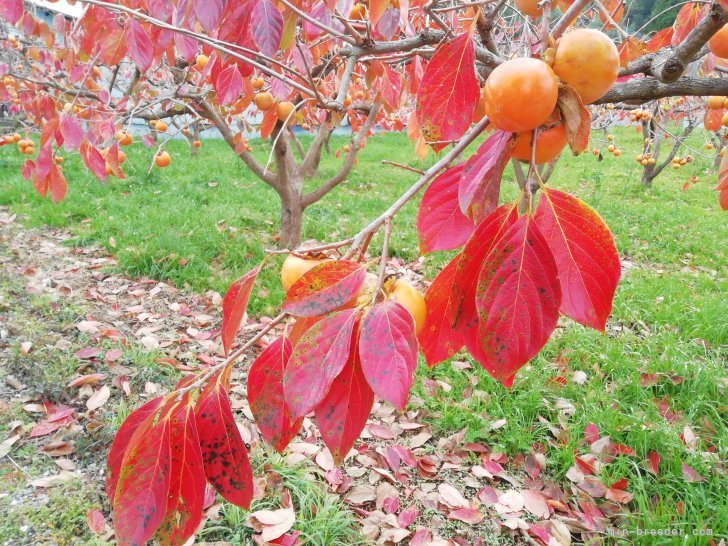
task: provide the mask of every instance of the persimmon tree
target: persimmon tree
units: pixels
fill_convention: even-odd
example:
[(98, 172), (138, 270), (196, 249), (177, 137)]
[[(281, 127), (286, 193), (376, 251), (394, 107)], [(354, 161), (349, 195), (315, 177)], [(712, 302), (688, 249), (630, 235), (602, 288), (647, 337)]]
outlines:
[[(605, 328), (621, 273), (616, 247), (605, 221), (584, 202), (558, 188), (557, 158), (567, 146), (574, 154), (588, 150), (595, 105), (633, 106), (670, 97), (728, 95), (728, 80), (721, 77), (720, 44), (704, 47), (728, 22), (728, 13), (721, 4), (685, 3), (673, 26), (652, 36), (630, 35), (619, 26), (625, 6), (619, 1), (517, 1), (517, 10), (503, 2), (369, 0), (367, 5), (347, 1), (229, 0), (163, 2), (82, 0), (88, 9), (75, 25), (57, 19), (55, 33), (24, 11), (21, 0), (2, 0), (0, 14), (23, 30), (22, 59), (2, 66), (2, 97), (26, 115), (26, 128), (40, 131), (39, 143), (16, 134), (4, 139), (31, 155), (22, 170), (40, 192), (61, 200), (67, 188), (58, 149), (79, 153), (90, 170), (100, 178), (123, 175), (121, 150), (131, 139), (124, 126), (133, 118), (154, 120), (156, 127), (182, 114), (199, 123), (215, 125), (249, 168), (280, 192), (305, 203), (301, 176), (315, 167), (333, 127), (347, 116), (355, 132), (341, 171), (343, 178), (375, 124), (391, 129), (406, 125), (418, 154), (431, 149), (442, 155), (395, 202), (352, 237), (288, 250), (281, 277), (287, 292), (280, 313), (251, 339), (237, 340), (257, 277), (268, 259), (232, 284), (223, 299), (222, 354), (217, 362), (181, 379), (175, 389), (135, 410), (119, 429), (109, 454), (107, 485), (119, 544), (142, 544), (154, 537), (163, 544), (183, 544), (200, 525), (205, 480), (230, 502), (247, 508), (253, 495), (253, 473), (228, 400), (232, 366), (281, 324), (284, 332), (260, 352), (247, 372), (250, 407), (263, 437), (280, 452), (296, 434), (304, 416), (312, 414), (336, 463), (343, 461), (362, 432), (376, 396), (402, 410), (406, 406), (420, 352), (432, 367), (464, 349), (491, 375), (510, 389), (518, 370), (538, 354), (550, 338), (561, 315), (602, 332)], [(434, 279), (423, 297), (412, 285), (387, 273), (392, 218), (424, 189), (416, 221), (422, 253), (459, 250)], [(247, 109), (253, 101), (266, 112), (257, 125), (274, 142), (270, 170), (253, 160), (241, 133), (230, 127), (252, 122)], [(502, 174), (512, 160), (520, 193), (513, 202), (501, 203)], [(289, 128), (294, 121), (317, 128), (309, 150), (300, 150)], [(728, 194), (728, 168), (723, 164), (718, 187), (723, 205)], [(311, 192), (315, 198), (341, 182), (333, 179)], [(369, 249), (376, 234), (381, 234), (381, 253)]]

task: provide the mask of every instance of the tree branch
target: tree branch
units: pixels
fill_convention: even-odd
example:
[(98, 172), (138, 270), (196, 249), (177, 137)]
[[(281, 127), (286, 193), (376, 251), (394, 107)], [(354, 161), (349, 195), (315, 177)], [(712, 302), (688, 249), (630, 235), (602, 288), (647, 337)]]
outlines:
[(665, 62), (658, 76), (662, 81), (667, 83), (676, 81), (684, 72), (688, 65), (712, 36), (728, 22), (728, 11), (724, 9), (717, 3), (713, 3), (707, 16), (703, 18), (700, 22), (688, 35), (685, 40), (678, 44), (674, 49), (671, 56)]
[(645, 78), (633, 79), (626, 82), (617, 84), (604, 96), (595, 102), (595, 104), (614, 103), (629, 101), (647, 102), (656, 99), (673, 96), (691, 96), (728, 95), (728, 78), (686, 77), (682, 77), (672, 83), (663, 83), (654, 78)]
[(350, 148), (343, 165), (339, 172), (316, 189), (303, 196), (302, 201), (304, 208), (316, 202), (338, 185), (345, 180), (353, 167), (362, 142), (375, 122), (376, 118), (381, 107), (382, 102), (377, 102), (372, 107), (366, 120), (351, 140)]
[(275, 189), (279, 191), (280, 185), (278, 178), (270, 172), (266, 172), (263, 168), (253, 157), (250, 153), (242, 149), (237, 149), (235, 141), (235, 136), (230, 128), (219, 113), (205, 100), (199, 102), (200, 108), (204, 116), (213, 123), (220, 132), (226, 142), (236, 153), (256, 176)]
[(315, 171), (321, 158), (321, 152), (324, 145), (328, 140), (333, 129), (333, 125), (329, 115), (321, 124), (315, 137), (310, 145), (306, 154), (301, 164), (300, 169), (304, 176)]

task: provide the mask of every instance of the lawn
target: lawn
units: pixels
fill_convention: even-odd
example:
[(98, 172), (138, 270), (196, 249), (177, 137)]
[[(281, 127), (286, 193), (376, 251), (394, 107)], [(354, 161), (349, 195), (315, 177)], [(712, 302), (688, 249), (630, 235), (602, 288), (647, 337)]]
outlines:
[[(415, 392), (424, 402), (426, 420), (442, 437), (466, 428), (466, 441), (485, 443), (512, 456), (529, 453), (537, 444), (545, 448), (548, 478), (563, 484), (578, 452), (583, 452), (584, 430), (589, 423), (597, 424), (601, 435), (632, 448), (637, 455), (616, 458), (602, 469), (601, 478), (609, 485), (625, 477), (634, 496), (624, 526), (627, 530), (678, 528), (688, 533), (684, 544), (703, 544), (704, 540), (690, 536), (694, 530), (711, 530), (714, 537), (728, 537), (728, 480), (724, 474), (728, 450), (728, 372), (728, 260), (725, 249), (727, 216), (717, 206), (713, 157), (701, 157), (705, 134), (697, 133), (689, 142), (695, 161), (677, 170), (667, 169), (650, 190), (639, 186), (640, 168), (635, 159), (642, 138), (631, 128), (615, 131), (622, 157), (606, 154), (602, 162), (593, 154), (562, 158), (549, 184), (573, 192), (597, 210), (612, 228), (625, 269), (605, 335), (565, 320), (542, 353), (520, 373), (509, 392), (481, 371), (445, 363), (430, 371), (420, 365)], [(70, 183), (68, 198), (58, 206), (35, 195), (30, 185), (19, 176), (20, 155), (7, 148), (0, 148), (0, 205), (9, 206), (29, 227), (56, 226), (73, 234), (67, 245), (101, 244), (117, 257), (120, 270), (127, 275), (165, 280), (190, 291), (224, 291), (230, 282), (261, 261), (265, 249), (276, 246), (277, 195), (254, 178), (220, 141), (205, 141), (197, 157), (190, 156), (183, 142), (172, 143), (173, 164), (146, 174), (151, 152), (136, 144), (129, 152), (128, 179), (101, 184), (84, 172), (75, 157), (68, 158), (64, 166)], [(305, 212), (304, 237), (325, 241), (353, 235), (416, 179), (416, 175), (380, 163), (384, 159), (425, 169), (434, 157), (417, 160), (405, 135), (389, 134), (370, 139), (347, 183)], [(417, 203), (411, 203), (396, 217), (390, 245), (392, 255), (411, 262), (419, 257), (414, 221)], [(275, 267), (269, 267), (251, 305), (254, 313), (271, 315), (282, 296)], [(449, 257), (446, 253), (425, 257), (424, 274), (430, 279)], [(657, 476), (645, 471), (644, 459), (654, 450), (662, 459)], [(673, 539), (630, 536), (635, 543), (671, 545)], [(706, 481), (692, 483), (685, 479), (683, 463), (696, 470)], [(334, 172), (340, 159), (326, 157), (320, 176)], [(252, 143), (257, 156), (265, 162), (270, 149), (266, 143)], [(508, 168), (505, 194), (516, 195)], [(695, 174), (699, 181), (685, 192), (682, 185)], [(335, 138), (331, 150), (344, 145), (344, 139)], [(210, 532), (227, 540), (228, 534), (214, 529)], [(491, 424), (504, 419), (506, 424), (493, 430)], [(234, 528), (235, 512), (227, 516)], [(468, 361), (463, 354), (455, 362)]]

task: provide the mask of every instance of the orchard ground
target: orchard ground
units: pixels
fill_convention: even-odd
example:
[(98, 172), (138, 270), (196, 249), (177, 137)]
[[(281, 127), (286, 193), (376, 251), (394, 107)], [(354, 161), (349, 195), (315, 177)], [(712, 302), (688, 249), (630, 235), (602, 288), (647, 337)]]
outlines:
[[(478, 442), (508, 455), (512, 475), (524, 477), (522, 459), (537, 443), (545, 447), (546, 468), (541, 477), (568, 487), (575, 454), (589, 452), (583, 433), (589, 422), (598, 425), (599, 434), (634, 449), (636, 456), (620, 456), (602, 468), (598, 478), (608, 486), (625, 477), (634, 500), (627, 505), (620, 529), (683, 529), (688, 543), (703, 544), (706, 539), (691, 537), (693, 530), (711, 530), (716, 541), (728, 535), (726, 390), (728, 386), (728, 260), (725, 249), (726, 215), (716, 203), (714, 152), (702, 150), (708, 134), (698, 131), (688, 142), (695, 161), (677, 170), (668, 168), (649, 191), (639, 185), (641, 168), (635, 160), (642, 138), (631, 127), (614, 131), (622, 157), (605, 153), (601, 163), (594, 154), (562, 158), (549, 185), (573, 192), (596, 209), (613, 229), (625, 270), (605, 336), (565, 320), (544, 351), (519, 374), (510, 393), (462, 355), (432, 370), (419, 367), (413, 403), (417, 418), (434, 436), (424, 447), (435, 453), (437, 440), (453, 436), (456, 442)], [(75, 325), (91, 316), (104, 320), (105, 298), (89, 297), (89, 288), (115, 287), (124, 306), (148, 299), (155, 284), (125, 278), (167, 281), (181, 290), (162, 289), (176, 304), (189, 302), (191, 317), (212, 316), (196, 326), (195, 332), (219, 327), (220, 311), (207, 291), (224, 292), (231, 281), (257, 264), (277, 233), (278, 201), (272, 191), (251, 175), (222, 142), (207, 140), (194, 158), (183, 142), (171, 142), (172, 166), (147, 173), (152, 153), (137, 143), (128, 149), (127, 180), (100, 184), (71, 156), (64, 163), (70, 194), (59, 206), (39, 198), (18, 173), (22, 158), (11, 146), (0, 148), (0, 203), (19, 218), (2, 229), (0, 309), (7, 338), (0, 341), (1, 443), (19, 421), (27, 431), (0, 461), (0, 514), (0, 544), (26, 544), (41, 539), (62, 544), (104, 544), (85, 525), (89, 508), (108, 510), (99, 481), (105, 452), (122, 418), (145, 397), (145, 389), (172, 387), (180, 373), (158, 362), (168, 351), (132, 333), (117, 362), (129, 368), (130, 398), (109, 383), (111, 398), (73, 439), (74, 451), (66, 456), (82, 476), (86, 470), (93, 480), (72, 480), (46, 489), (28, 483), (59, 472), (53, 457), (38, 452), (51, 437), (29, 438), (29, 429), (43, 417), (22, 408), (46, 400), (86, 409), (78, 391), (65, 386), (79, 374), (111, 372), (105, 358), (77, 358), (76, 351), (97, 345), (92, 333), (81, 333)], [(304, 237), (327, 241), (352, 236), (414, 181), (417, 175), (382, 163), (383, 159), (425, 169), (434, 159), (412, 160), (412, 146), (404, 135), (388, 134), (371, 138), (348, 182), (305, 212)], [(357, 523), (345, 502), (308, 478), (322, 469), (308, 458), (292, 468), (262, 448), (254, 450), (258, 471), (278, 473), (292, 496), (298, 518), (295, 527), (313, 544), (356, 543)], [(429, 256), (419, 264), (414, 218), (417, 203), (410, 203), (394, 221), (390, 253), (405, 267), (430, 279), (448, 259), (447, 253)], [(53, 271), (59, 247), (81, 261), (77, 270), (83, 291), (28, 291), (29, 265)], [(220, 508), (199, 539), (243, 544), (252, 534), (243, 511), (228, 506)], [(273, 314), (283, 294), (273, 265), (264, 273), (251, 305), (254, 322)], [(418, 522), (447, 538), (473, 532), (470, 525), (445, 519), (444, 515), (421, 508)], [(164, 306), (153, 309), (161, 332), (193, 327), (178, 321), (171, 325)], [(495, 541), (494, 513), (485, 507), (486, 520), (474, 527), (475, 533)], [(321, 176), (333, 173), (341, 160), (332, 155), (346, 141), (333, 138), (331, 155), (322, 163)], [(477, 492), (464, 486), (453, 473), (443, 472), (436, 479), (454, 482), (469, 499)], [(656, 476), (646, 471), (645, 458), (654, 450), (662, 459)], [(634, 543), (671, 544), (675, 538), (629, 536)], [(257, 158), (265, 163), (270, 149), (267, 143), (252, 142)], [(503, 181), (510, 196), (517, 194), (510, 167)], [(107, 339), (99, 345), (105, 352), (121, 345)], [(281, 499), (275, 496), (258, 502), (254, 510)], [(699, 181), (683, 192), (683, 184), (695, 174)], [(373, 416), (388, 425), (385, 407)], [(43, 256), (49, 239), (55, 250)], [(704, 480), (695, 477), (683, 465), (695, 470)], [(405, 443), (401, 438), (383, 444)]]

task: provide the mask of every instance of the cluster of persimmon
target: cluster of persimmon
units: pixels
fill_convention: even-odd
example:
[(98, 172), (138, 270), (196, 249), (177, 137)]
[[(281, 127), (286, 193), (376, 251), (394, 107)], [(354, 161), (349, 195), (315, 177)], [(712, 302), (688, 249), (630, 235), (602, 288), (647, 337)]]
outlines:
[[(589, 29), (576, 29), (568, 33), (545, 52), (542, 59), (520, 58), (507, 61), (495, 68), (487, 80), (482, 95), (482, 111), (497, 129), (516, 134), (512, 154), (514, 158), (528, 162), (534, 154), (536, 163), (546, 163), (556, 158), (567, 144), (567, 136), (557, 105), (561, 87), (566, 86), (573, 87), (584, 105), (592, 103), (606, 94), (616, 80), (620, 64), (617, 48), (607, 35), (597, 30)], [(522, 101), (523, 96), (538, 97), (538, 100)], [(536, 134), (535, 150), (533, 144), (534, 130)]]
[(634, 123), (635, 122), (644, 122), (648, 121), (652, 118), (652, 114), (648, 111), (643, 109), (637, 108), (630, 113), (630, 121)]
[(643, 166), (654, 165), (656, 162), (656, 160), (650, 152), (645, 153), (636, 155), (635, 160)]
[[(413, 318), (416, 333), (420, 333), (425, 323), (426, 315), (426, 306), (424, 296), (410, 283), (406, 279), (392, 277), (383, 283), (382, 290), (386, 298), (394, 300), (407, 310)], [(288, 291), (304, 274), (319, 265), (332, 260), (322, 255), (300, 256), (289, 254), (285, 260), (281, 269), (281, 280), (284, 290)], [(372, 301), (378, 287), (379, 277), (372, 273), (368, 273), (366, 280), (358, 294), (350, 301), (347, 307), (364, 307)]]
[(692, 162), (694, 158), (690, 155), (683, 157), (674, 157), (671, 162), (672, 168), (676, 170), (685, 165)]
[(150, 120), (149, 124), (151, 128), (157, 132), (162, 133), (166, 132), (168, 128), (167, 124), (164, 121), (160, 120)]
[[(608, 134), (606, 138), (609, 143), (607, 147), (607, 152), (612, 153), (615, 157), (619, 157), (622, 153), (621, 149), (617, 147), (617, 145), (613, 143), (615, 138), (613, 134)], [(598, 155), (599, 151), (594, 154)]]

